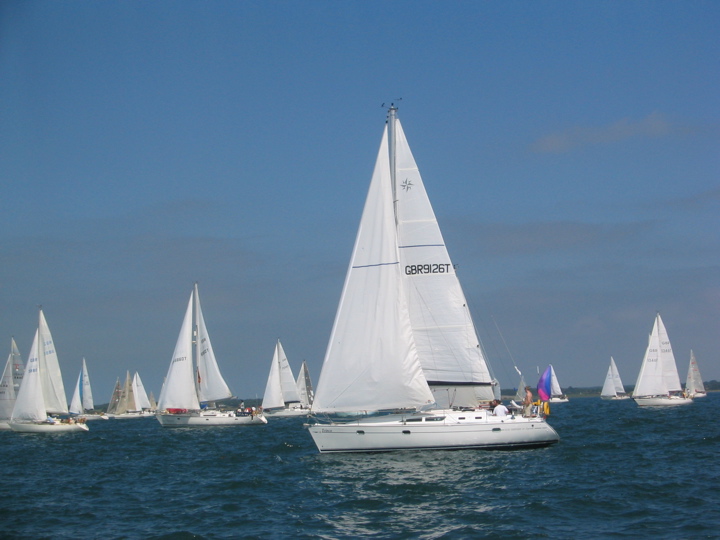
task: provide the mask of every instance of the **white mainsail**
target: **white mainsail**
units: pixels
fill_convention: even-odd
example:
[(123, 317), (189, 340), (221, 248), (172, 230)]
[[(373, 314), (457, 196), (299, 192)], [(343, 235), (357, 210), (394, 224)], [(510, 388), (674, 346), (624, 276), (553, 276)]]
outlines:
[(68, 410), (67, 400), (57, 355), (51, 333), (43, 313), (42, 309), (40, 309), (39, 317), (38, 340), (38, 357), (40, 365), (40, 371), (42, 382), (43, 395), (46, 409), (48, 413), (67, 414)]
[(424, 376), (414, 338), (406, 299), (397, 240), (388, 144), (388, 129), (386, 125), (384, 132), (341, 297), (312, 406), (314, 412), (344, 412), (421, 407), (435, 401)]
[(83, 358), (81, 371), (78, 378), (72, 400), (68, 411), (73, 414), (83, 414), (83, 412), (95, 409), (90, 383), (90, 381), (85, 358)]
[(549, 365), (551, 372), (551, 394), (553, 397), (558, 396), (562, 396), (563, 393), (561, 388), (555, 371), (552, 365)]
[(452, 263), (418, 168), (411, 151), (400, 122), (395, 120), (395, 136), (396, 174), (394, 180), (394, 198), (396, 202), (397, 224), (401, 271), (405, 282), (413, 335), (424, 374), (439, 406), (476, 406), (479, 400), (494, 399), (493, 378), (484, 357), (466, 300)]
[(610, 365), (601, 392), (601, 397), (616, 397), (625, 395), (625, 390), (623, 385), (616, 365), (613, 358), (611, 356)]
[(704, 385), (695, 356), (691, 349), (687, 378), (686, 381), (686, 392), (689, 396), (697, 397), (707, 394)]
[(17, 395), (15, 406), (12, 413), (12, 420), (23, 422), (40, 422), (47, 419), (46, 405), (44, 398), (40, 368), (41, 365), (39, 357), (39, 330), (36, 332), (26, 365), (23, 382)]
[(303, 361), (297, 380), (297, 390), (302, 407), (309, 408), (312, 404), (314, 395), (312, 383), (306, 361)]

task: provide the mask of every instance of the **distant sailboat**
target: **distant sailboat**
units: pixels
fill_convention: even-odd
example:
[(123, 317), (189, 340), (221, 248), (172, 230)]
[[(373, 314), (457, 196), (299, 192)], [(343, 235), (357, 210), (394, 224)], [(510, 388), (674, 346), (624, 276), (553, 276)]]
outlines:
[(276, 343), (263, 399), (262, 404), (263, 413), (267, 416), (307, 416), (309, 409), (302, 404), (298, 390), (298, 384), (294, 377), (286, 355), (279, 339)]
[(313, 387), (306, 361), (303, 361), (297, 380), (297, 389), (302, 407), (309, 409), (313, 402), (314, 394)]
[(89, 376), (85, 358), (83, 358), (81, 370), (79, 375), (71, 402), (69, 408), (70, 415), (82, 416), (85, 420), (108, 419), (108, 415), (94, 413), (94, 404)]
[(203, 427), (260, 424), (268, 423), (262, 414), (243, 414), (232, 411), (222, 411), (206, 407), (211, 402), (232, 397), (230, 390), (221, 374), (215, 357), (201, 309), (197, 284), (194, 285), (172, 359), (160, 395), (156, 417), (163, 427)]
[(669, 338), (663, 322), (658, 312), (656, 316), (644, 358), (632, 396), (634, 401), (641, 406), (672, 406), (692, 403), (692, 399), (683, 396), (677, 368)]
[(9, 425), (13, 431), (32, 433), (52, 433), (76, 431), (89, 431), (83, 420), (66, 419), (62, 421), (48, 414), (69, 414), (68, 407), (58, 360), (51, 334), (41, 308), (39, 314), (39, 323), (25, 370), (23, 381), (18, 393)]
[(620, 376), (613, 358), (611, 356), (610, 364), (603, 387), (601, 391), (601, 398), (605, 400), (619, 400), (630, 399), (625, 390), (620, 377)]
[[(131, 379), (129, 371), (127, 371), (124, 385), (120, 389), (117, 399), (113, 404), (113, 409), (109, 416), (115, 419), (128, 419), (145, 418), (154, 416), (150, 403), (141, 380), (137, 371)], [(116, 395), (114, 390), (113, 397)]]
[(552, 365), (549, 365), (546, 371), (550, 372), (549, 373), (549, 377), (551, 388), (550, 394), (550, 398), (543, 401), (548, 401), (551, 403), (561, 403), (568, 402), (569, 400), (566, 395), (564, 395), (561, 388), (555, 371)]
[(498, 448), (547, 446), (560, 440), (556, 432), (541, 417), (527, 418), (519, 416), (496, 417), (477, 406), (494, 398), (493, 379), (484, 358), (468, 307), (421, 178), (396, 113), (397, 109), (391, 106), (381, 144), (312, 407), (313, 422), (308, 428), (320, 452), (358, 452), (418, 449)]
[(697, 362), (693, 352), (691, 349), (690, 356), (690, 360), (688, 369), (688, 373), (686, 381), (686, 393), (689, 398), (697, 398), (706, 397), (707, 395)]
[(14, 338), (11, 338), (11, 350), (6, 363), (0, 382), (0, 430), (10, 430), (9, 422), (15, 404), (16, 398), (24, 372), (24, 366)]

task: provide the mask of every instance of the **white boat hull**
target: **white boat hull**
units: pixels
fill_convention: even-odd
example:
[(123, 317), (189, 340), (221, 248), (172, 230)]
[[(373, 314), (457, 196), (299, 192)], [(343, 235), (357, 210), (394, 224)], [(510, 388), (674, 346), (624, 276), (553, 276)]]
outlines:
[(156, 418), (163, 427), (203, 427), (226, 426), (260, 425), (267, 424), (267, 419), (262, 415), (237, 415), (233, 413), (217, 412), (207, 412), (195, 413), (189, 412), (185, 413), (170, 414), (168, 413), (157, 413)]
[(275, 411), (271, 410), (264, 410), (263, 415), (267, 417), (300, 417), (309, 415), (309, 409), (298, 409), (279, 409)]
[(129, 419), (148, 418), (152, 418), (156, 414), (149, 412), (128, 412), (120, 414), (112, 414), (108, 415), (109, 418), (116, 419)]
[(693, 399), (702, 398), (707, 396), (707, 393), (703, 392), (697, 392), (699, 393), (694, 393), (692, 396)]
[(632, 397), (638, 406), (673, 406), (689, 404), (694, 401), (690, 398), (686, 398), (678, 396), (652, 396), (650, 397)]
[(11, 429), (16, 432), (27, 433), (62, 433), (69, 432), (90, 431), (87, 425), (83, 423), (28, 423), (10, 422), (9, 424)]
[(9, 423), (5, 421), (0, 421), (0, 431), (7, 431), (11, 430)]
[(622, 396), (601, 396), (601, 399), (606, 400), (623, 400), (630, 399), (630, 397), (626, 395)]
[(484, 411), (434, 411), (430, 413), (422, 413), (371, 418), (364, 418), (356, 422), (346, 423), (310, 424), (308, 428), (320, 452), (372, 452), (426, 449), (501, 449), (524, 448), (548, 446), (559, 441), (559, 435), (542, 417), (527, 418), (520, 416), (495, 417)]
[(565, 397), (553, 397), (548, 401), (551, 403), (562, 403), (569, 402), (569, 399)]

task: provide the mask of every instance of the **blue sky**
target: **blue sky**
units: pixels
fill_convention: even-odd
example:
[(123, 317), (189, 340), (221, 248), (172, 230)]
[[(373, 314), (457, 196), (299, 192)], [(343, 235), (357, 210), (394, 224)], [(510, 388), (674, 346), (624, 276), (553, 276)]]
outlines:
[(317, 381), (384, 123), (383, 103), (395, 101), (495, 372), (504, 387), (517, 385), (512, 359), (535, 383), (537, 367), (553, 363), (563, 386), (601, 386), (612, 354), (627, 385), (635, 382), (656, 310), (662, 313), (684, 381), (691, 347), (705, 379), (720, 379), (720, 33), (720, 5), (716, 2), (180, 2), (3, 2), (0, 7), (0, 171), (3, 207), (0, 218), (0, 337), (8, 350), (13, 335), (26, 359), (37, 323), (37, 304), (42, 304), (56, 343), (68, 394), (86, 357), (97, 403), (107, 402), (116, 378), (136, 369), (157, 397), (172, 354), (193, 281), (198, 281), (206, 320), (221, 367), (233, 391), (243, 398), (262, 396), (276, 338), (281, 339), (295, 373), (304, 358)]

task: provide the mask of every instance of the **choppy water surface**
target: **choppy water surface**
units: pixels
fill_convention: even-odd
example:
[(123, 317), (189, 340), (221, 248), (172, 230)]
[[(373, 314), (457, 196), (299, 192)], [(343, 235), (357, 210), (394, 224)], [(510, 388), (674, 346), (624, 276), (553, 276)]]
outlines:
[(572, 538), (585, 537), (720, 538), (720, 394), (712, 394), (688, 406), (666, 409), (640, 409), (632, 401), (604, 402), (597, 398), (579, 398), (553, 407), (550, 422), (562, 436), (560, 444), (546, 449), (508, 452), (436, 451), (371, 454), (319, 455), (300, 418), (271, 419), (268, 426), (214, 429), (164, 429), (153, 419), (92, 421), (89, 433), (44, 436), (0, 432), (0, 469), (1, 473), (0, 538), (332, 538), (355, 537), (392, 538)]

